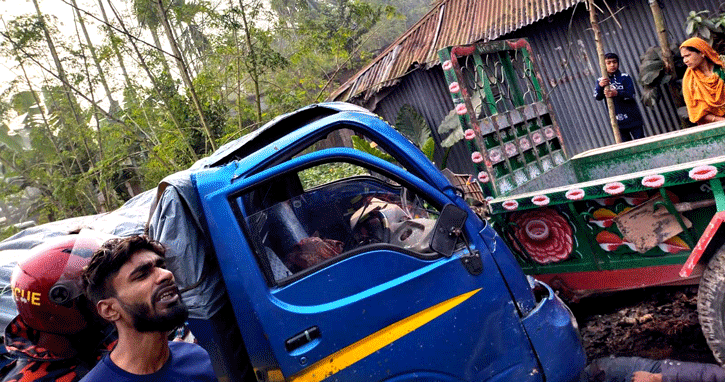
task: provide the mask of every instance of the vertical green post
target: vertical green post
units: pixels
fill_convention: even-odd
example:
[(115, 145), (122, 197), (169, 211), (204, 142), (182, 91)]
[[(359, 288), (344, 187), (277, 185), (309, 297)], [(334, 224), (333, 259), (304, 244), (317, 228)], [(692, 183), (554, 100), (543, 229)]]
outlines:
[(519, 107), (524, 105), (523, 95), (521, 91), (515, 71), (512, 64), (509, 51), (503, 51), (498, 53), (500, 57), (505, 76), (510, 84), (510, 90), (512, 95), (513, 95), (512, 99), (515, 107)]
[(543, 101), (543, 93), (539, 82), (537, 77), (534, 72), (533, 63), (531, 59), (528, 51), (526, 48), (522, 48), (521, 51), (524, 58), (524, 62), (526, 75), (530, 77), (536, 93), (537, 99), (539, 102)]

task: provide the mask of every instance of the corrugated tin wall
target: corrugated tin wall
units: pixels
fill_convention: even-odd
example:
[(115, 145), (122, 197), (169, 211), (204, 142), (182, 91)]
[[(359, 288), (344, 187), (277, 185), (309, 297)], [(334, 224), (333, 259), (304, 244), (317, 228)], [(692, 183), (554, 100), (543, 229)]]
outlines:
[[(593, 98), (594, 83), (599, 74), (598, 62), (588, 14), (582, 3), (573, 8), (540, 21), (502, 38), (525, 37), (530, 41), (542, 80), (563, 135), (565, 144), (570, 155), (614, 143), (605, 102), (596, 102)], [(604, 38), (605, 50), (618, 52), (622, 70), (637, 78), (638, 74), (639, 57), (647, 48), (658, 44), (648, 0), (607, 0), (608, 4), (616, 14), (616, 20), (622, 25), (621, 30), (615, 20), (600, 15), (601, 28)], [(436, 128), (453, 106), (440, 67), (436, 66), (428, 71), (418, 70), (401, 79), (400, 83), (389, 95), (379, 102), (374, 111), (393, 123), (399, 108), (406, 103), (413, 105), (426, 119), (432, 128)], [(715, 0), (673, 0), (660, 1), (672, 44), (685, 40), (684, 23), (690, 10), (708, 10), (716, 14), (720, 2)], [(654, 108), (641, 106), (645, 120), (645, 131), (649, 135), (671, 131), (679, 128), (674, 106), (668, 97), (664, 97)], [(470, 171), (468, 154), (462, 148), (451, 153), (448, 163), (452, 170), (458, 172)], [(639, 85), (634, 83), (640, 93)]]
[[(374, 112), (382, 117), (390, 123), (394, 125), (399, 109), (405, 104), (410, 104), (424, 117), (431, 128), (437, 143), (441, 141), (437, 133), (437, 128), (446, 116), (454, 107), (441, 67), (437, 65), (430, 70), (417, 70), (403, 78), (396, 88), (378, 104)], [(452, 171), (460, 173), (472, 173), (473, 169), (467, 149), (464, 144), (458, 143), (451, 151), (448, 158), (447, 165)], [(436, 151), (435, 160), (437, 164), (442, 163), (443, 153), (438, 147)]]
[[(570, 155), (594, 148), (614, 143), (606, 107), (604, 101), (598, 102), (593, 99), (594, 84), (600, 73), (593, 36), (584, 4), (579, 4), (575, 9), (573, 18), (570, 10), (517, 31), (512, 36), (528, 38), (534, 51), (540, 74), (546, 85), (548, 93)], [(637, 82), (640, 57), (648, 48), (658, 44), (649, 3), (645, 0), (629, 1), (623, 0), (617, 1), (609, 0), (608, 4), (616, 14), (616, 19), (600, 15), (600, 23), (605, 51), (615, 51), (620, 57), (620, 69), (633, 77), (637, 93), (642, 94)], [(715, 14), (720, 2), (703, 0), (677, 1), (660, 1), (671, 43), (678, 44), (685, 39), (684, 23), (690, 10), (710, 10)], [(679, 129), (679, 124), (674, 105), (669, 96), (665, 96), (652, 108), (639, 104), (644, 116), (646, 134), (651, 135)]]

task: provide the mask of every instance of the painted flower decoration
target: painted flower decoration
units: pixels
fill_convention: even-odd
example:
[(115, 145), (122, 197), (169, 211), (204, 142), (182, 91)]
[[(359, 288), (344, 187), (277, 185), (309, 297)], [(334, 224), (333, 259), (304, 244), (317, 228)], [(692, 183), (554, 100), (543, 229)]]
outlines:
[(636, 249), (633, 243), (628, 242), (623, 239), (616, 234), (608, 231), (601, 231), (596, 235), (595, 240), (600, 246), (603, 250), (610, 252), (616, 251), (619, 247), (623, 246), (628, 247), (631, 251), (635, 251)]
[(480, 152), (476, 151), (471, 154), (471, 160), (475, 163), (481, 163), (483, 160), (484, 159), (482, 154)]
[(531, 137), (532, 137), (533, 142), (537, 145), (543, 142), (543, 138), (540, 132), (537, 131), (537, 132), (532, 133)]
[(689, 171), (689, 177), (697, 181), (708, 180), (713, 178), (717, 175), (718, 169), (711, 165), (701, 165), (703, 166), (698, 166)]
[(473, 140), (475, 137), (475, 133), (473, 129), (468, 129), (464, 132), (464, 136), (466, 140)]
[(517, 201), (515, 200), (507, 200), (502, 203), (502, 207), (507, 210), (512, 211), (517, 209), (519, 205)]
[(480, 171), (477, 176), (478, 181), (482, 183), (488, 183), (490, 180), (490, 178), (487, 172), (483, 171)]
[(547, 139), (551, 139), (555, 137), (556, 134), (555, 133), (552, 127), (546, 127), (544, 130), (544, 134)]
[(656, 175), (651, 175), (643, 177), (641, 183), (643, 186), (653, 188), (658, 188), (664, 185), (665, 181), (665, 177), (664, 176), (659, 174), (654, 174)]
[(607, 194), (612, 195), (616, 195), (621, 193), (624, 192), (625, 188), (624, 184), (620, 182), (610, 182), (612, 183), (607, 183), (603, 188), (603, 189)]
[(580, 189), (576, 188), (578, 189), (573, 189), (569, 190), (565, 193), (565, 197), (570, 200), (578, 200), (582, 199), (585, 195), (584, 189)]
[(512, 240), (515, 250), (528, 253), (535, 262), (542, 264), (559, 262), (569, 258), (573, 250), (573, 231), (566, 218), (557, 211), (547, 207), (523, 212), (517, 212), (511, 215), (512, 231), (511, 235), (518, 240)]
[(457, 93), (460, 91), (460, 87), (458, 83), (459, 82), (452, 82), (449, 86), (449, 91), (452, 93)]
[(465, 104), (458, 104), (455, 108), (457, 114), (460, 115), (464, 115), (467, 113), (467, 109)]
[(496, 163), (502, 160), (502, 155), (500, 151), (501, 150), (495, 149), (490, 151), (489, 152), (489, 156), (490, 160), (494, 163)]
[(442, 65), (443, 70), (450, 70), (452, 67), (452, 62), (450, 60), (446, 60)]
[(523, 151), (527, 150), (531, 148), (531, 144), (529, 140), (526, 138), (523, 138), (519, 139), (519, 145)]
[(517, 149), (516, 151), (516, 147), (512, 142), (511, 144), (510, 142), (505, 144), (504, 149), (506, 153), (509, 157), (516, 155)]
[(535, 196), (531, 199), (532, 203), (538, 206), (544, 206), (549, 204), (550, 202), (550, 198), (546, 195), (539, 195)]

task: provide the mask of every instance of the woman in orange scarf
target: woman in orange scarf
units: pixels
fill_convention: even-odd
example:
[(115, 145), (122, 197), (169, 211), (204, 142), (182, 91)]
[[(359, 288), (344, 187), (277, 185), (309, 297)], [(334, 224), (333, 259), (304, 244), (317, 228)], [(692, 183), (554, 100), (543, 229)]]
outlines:
[(723, 67), (723, 63), (710, 45), (699, 37), (693, 37), (683, 42), (679, 48), (684, 62), (688, 67), (683, 79), (683, 94), (686, 104), (690, 121), (701, 124), (725, 120), (725, 87)]

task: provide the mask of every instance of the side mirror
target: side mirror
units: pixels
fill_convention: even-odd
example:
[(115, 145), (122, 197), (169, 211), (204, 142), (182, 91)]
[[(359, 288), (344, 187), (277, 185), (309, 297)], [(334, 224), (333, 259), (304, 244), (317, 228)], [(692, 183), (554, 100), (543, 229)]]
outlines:
[(467, 217), (467, 212), (453, 204), (446, 204), (443, 208), (436, 224), (430, 246), (432, 250), (444, 256), (451, 257), (454, 250), (462, 229)]

